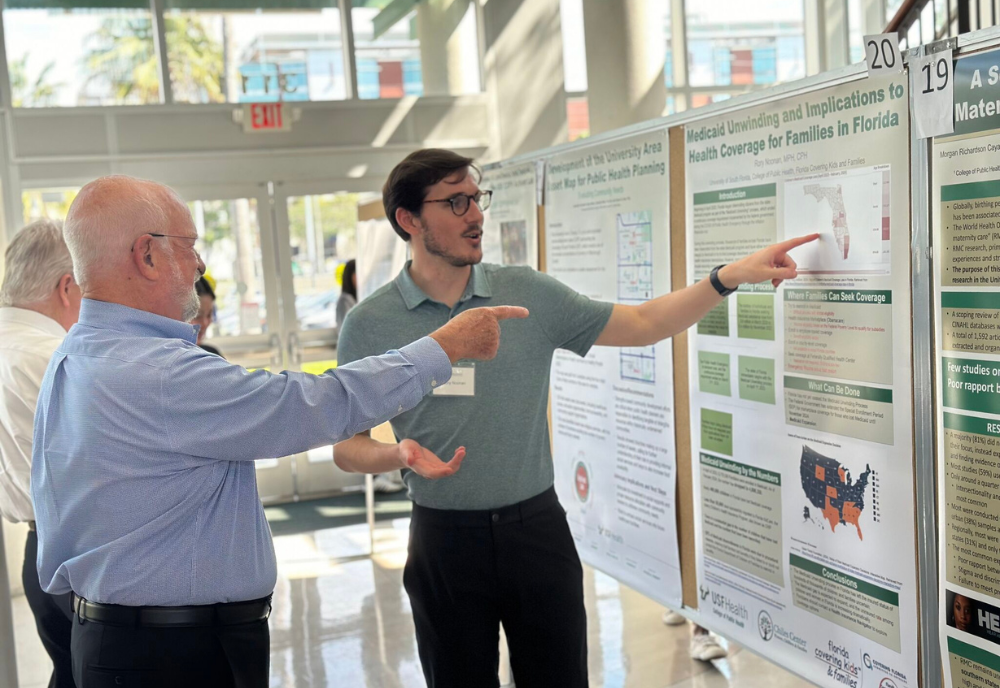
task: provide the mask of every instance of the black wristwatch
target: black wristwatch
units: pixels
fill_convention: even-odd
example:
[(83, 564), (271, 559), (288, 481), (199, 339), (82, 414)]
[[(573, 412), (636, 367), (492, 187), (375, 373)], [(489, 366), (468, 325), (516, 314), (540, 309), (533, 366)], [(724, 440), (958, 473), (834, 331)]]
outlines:
[(709, 279), (712, 285), (721, 296), (725, 297), (737, 291), (736, 287), (731, 289), (724, 286), (719, 278), (718, 274), (721, 268), (725, 267), (725, 264), (714, 267), (710, 272)]

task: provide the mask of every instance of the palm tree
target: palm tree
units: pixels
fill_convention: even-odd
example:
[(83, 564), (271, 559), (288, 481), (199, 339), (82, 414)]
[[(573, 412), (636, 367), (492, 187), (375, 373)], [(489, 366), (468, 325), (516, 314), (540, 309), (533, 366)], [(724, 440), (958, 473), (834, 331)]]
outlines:
[(27, 65), (28, 53), (25, 53), (20, 59), (16, 59), (10, 62), (9, 67), (12, 95), (12, 106), (17, 107), (43, 107), (51, 105), (55, 98), (56, 91), (63, 84), (49, 83), (48, 80), (55, 63), (50, 61), (39, 73), (34, 82), (29, 84)]
[[(158, 62), (154, 47), (152, 22), (147, 17), (115, 17), (107, 18), (90, 38), (92, 46), (87, 55), (86, 62), (91, 81), (102, 82), (109, 85), (114, 102), (125, 104), (158, 103), (160, 86)], [(190, 102), (225, 102), (221, 87), (223, 76), (223, 54), (221, 44), (208, 35), (202, 22), (196, 17), (181, 15), (165, 17), (165, 30), (169, 68), (175, 100)]]

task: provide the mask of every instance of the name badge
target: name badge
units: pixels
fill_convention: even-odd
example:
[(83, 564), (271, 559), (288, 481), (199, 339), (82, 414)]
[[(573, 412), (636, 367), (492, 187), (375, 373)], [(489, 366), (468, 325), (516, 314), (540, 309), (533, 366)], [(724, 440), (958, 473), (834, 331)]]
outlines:
[(462, 362), (456, 363), (453, 367), (452, 377), (449, 382), (434, 389), (432, 394), (436, 396), (474, 396), (475, 392), (475, 362)]

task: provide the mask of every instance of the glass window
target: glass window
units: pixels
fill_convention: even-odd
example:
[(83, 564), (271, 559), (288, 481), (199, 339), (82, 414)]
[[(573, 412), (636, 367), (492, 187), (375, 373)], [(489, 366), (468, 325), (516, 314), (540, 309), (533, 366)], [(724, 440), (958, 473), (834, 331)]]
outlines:
[(887, 23), (892, 20), (902, 5), (904, 0), (887, 0), (886, 5), (886, 14), (885, 18)]
[[(688, 5), (687, 24), (689, 59), (689, 78), (691, 86), (761, 85), (800, 78), (805, 75), (804, 32), (802, 3), (797, 0), (780, 0), (764, 5), (736, 0), (705, 0), (697, 5)], [(711, 97), (692, 98), (692, 105), (708, 103)]]
[(189, 0), (166, 0), (164, 19), (169, 67), (174, 101), (191, 103), (232, 102), (322, 101), (344, 99), (347, 92), (344, 65), (340, 11), (335, 0), (331, 0), (327, 8), (273, 11), (264, 9), (233, 11), (189, 9), (194, 3)]
[(348, 193), (288, 197), (287, 202), (296, 311), (300, 329), (332, 328), (336, 325), (336, 305), (342, 288), (337, 279), (338, 267), (357, 254), (356, 236), (359, 194)]
[(160, 102), (159, 65), (154, 45), (152, 19), (148, 3), (137, 2), (137, 8), (88, 8), (85, 3), (76, 3), (74, 8), (31, 9), (19, 7), (27, 2), (6, 2), (3, 14), (7, 57), (14, 107), (23, 107), (134, 105)]
[(923, 43), (928, 44), (934, 42), (934, 7), (933, 3), (929, 3), (923, 7), (921, 14), (921, 38)]
[(431, 95), (454, 95), (479, 92), (481, 88), (475, 4), (474, 0), (454, 0), (450, 3), (379, 0), (352, 0), (351, 16), (354, 34), (359, 98), (368, 99)]
[(24, 224), (41, 219), (64, 220), (71, 204), (78, 192), (79, 188), (55, 188), (53, 189), (27, 189), (22, 192), (22, 200), (23, 220)]
[(587, 91), (588, 85), (584, 22), (582, 0), (560, 0), (560, 11), (563, 46), (564, 79), (565, 91), (571, 93), (581, 93)]
[(200, 238), (199, 250), (207, 269), (207, 273), (215, 282), (216, 305), (214, 322), (208, 333), (208, 337), (260, 334), (267, 331), (262, 257), (255, 199), (196, 201), (188, 203)]
[(849, 61), (852, 63), (860, 62), (865, 60), (865, 48), (863, 44), (864, 26), (864, 17), (861, 0), (848, 0), (849, 50)]

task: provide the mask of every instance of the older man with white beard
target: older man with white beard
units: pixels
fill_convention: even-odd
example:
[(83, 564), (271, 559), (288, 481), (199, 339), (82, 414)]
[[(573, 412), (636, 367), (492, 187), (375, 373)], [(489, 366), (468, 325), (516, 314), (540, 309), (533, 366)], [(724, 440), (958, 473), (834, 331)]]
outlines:
[[(295, 373), (250, 372), (197, 348), (194, 328), (188, 324), (200, 307), (194, 285), (205, 269), (196, 249), (197, 232), (185, 204), (167, 186), (116, 175), (85, 185), (69, 210), (64, 230), (83, 296), (79, 320), (54, 355), (42, 383), (35, 423), (32, 484), (39, 538), (38, 571), (45, 591), (72, 594), (75, 616), (72, 634), (73, 673), (78, 686), (266, 686), (268, 682), (270, 597), (277, 575), (270, 532), (257, 493), (253, 459), (287, 455), (338, 442), (414, 406), (434, 387), (449, 380), (452, 363), (464, 358), (489, 359), (497, 353), (501, 319), (527, 316), (525, 308), (480, 308), (405, 347), (317, 376)], [(431, 479), (454, 474), (465, 455), (461, 448), (447, 464), (417, 445), (400, 446), (401, 461)]]

